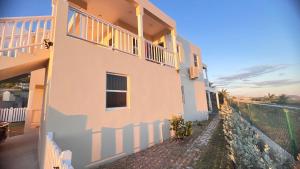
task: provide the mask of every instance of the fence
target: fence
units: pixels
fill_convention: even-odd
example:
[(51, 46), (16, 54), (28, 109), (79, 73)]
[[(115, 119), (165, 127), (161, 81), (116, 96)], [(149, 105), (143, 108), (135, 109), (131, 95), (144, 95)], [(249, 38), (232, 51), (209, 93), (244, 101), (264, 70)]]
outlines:
[(242, 103), (240, 102), (238, 103), (232, 103), (232, 107), (237, 110), (241, 112), (242, 117), (243, 117), (253, 125), (260, 130), (275, 142), (295, 157), (300, 153), (300, 109), (290, 109), (286, 107), (282, 108), (277, 106), (257, 104)]
[(25, 121), (27, 110), (26, 106), (25, 108), (8, 108), (0, 109), (0, 121), (15, 122)]
[(49, 132), (46, 137), (45, 157), (44, 169), (74, 169), (72, 165), (71, 164), (72, 153), (70, 150), (62, 151), (60, 149), (53, 139), (53, 133), (51, 132)]
[(33, 52), (31, 51), (39, 46), (42, 47), (44, 39), (52, 39), (52, 28), (53, 16), (34, 16), (32, 17), (22, 17), (0, 18), (0, 56), (3, 55), (12, 57), (16, 57), (18, 52)]

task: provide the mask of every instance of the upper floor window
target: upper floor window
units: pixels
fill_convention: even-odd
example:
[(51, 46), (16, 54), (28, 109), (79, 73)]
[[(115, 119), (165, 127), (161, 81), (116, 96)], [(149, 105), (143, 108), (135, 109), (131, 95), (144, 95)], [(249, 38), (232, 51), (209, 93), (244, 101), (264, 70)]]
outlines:
[(194, 59), (194, 66), (197, 67), (198, 67), (198, 56), (195, 54), (193, 55)]
[(126, 107), (127, 107), (127, 77), (123, 75), (114, 74), (110, 73), (107, 73), (106, 76), (106, 108)]

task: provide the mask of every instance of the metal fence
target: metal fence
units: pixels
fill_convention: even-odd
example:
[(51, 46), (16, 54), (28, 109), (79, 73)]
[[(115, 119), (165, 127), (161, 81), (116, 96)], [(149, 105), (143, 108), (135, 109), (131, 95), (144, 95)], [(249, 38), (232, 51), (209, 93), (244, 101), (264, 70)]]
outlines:
[(274, 105), (257, 104), (237, 102), (232, 103), (232, 107), (236, 110), (241, 112), (242, 117), (249, 121), (250, 123), (263, 132), (270, 138), (295, 157), (300, 153), (300, 109), (294, 108), (282, 107)]

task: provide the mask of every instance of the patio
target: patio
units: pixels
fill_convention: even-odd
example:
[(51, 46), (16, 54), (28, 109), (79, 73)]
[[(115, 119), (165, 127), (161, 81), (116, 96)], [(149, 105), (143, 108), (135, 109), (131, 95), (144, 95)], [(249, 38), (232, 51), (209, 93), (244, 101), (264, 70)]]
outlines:
[(38, 129), (36, 129), (32, 131), (31, 132), (16, 136), (8, 138), (4, 143), (0, 144), (0, 168), (7, 169), (22, 169), (20, 168), (29, 169), (38, 169), (37, 149), (38, 139)]

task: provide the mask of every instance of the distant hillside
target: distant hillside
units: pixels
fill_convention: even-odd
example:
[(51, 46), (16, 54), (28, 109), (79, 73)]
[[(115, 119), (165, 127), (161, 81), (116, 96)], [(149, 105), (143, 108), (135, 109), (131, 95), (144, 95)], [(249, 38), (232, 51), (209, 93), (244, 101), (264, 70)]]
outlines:
[(300, 101), (300, 96), (296, 95), (288, 95), (289, 99), (292, 100), (296, 101)]

